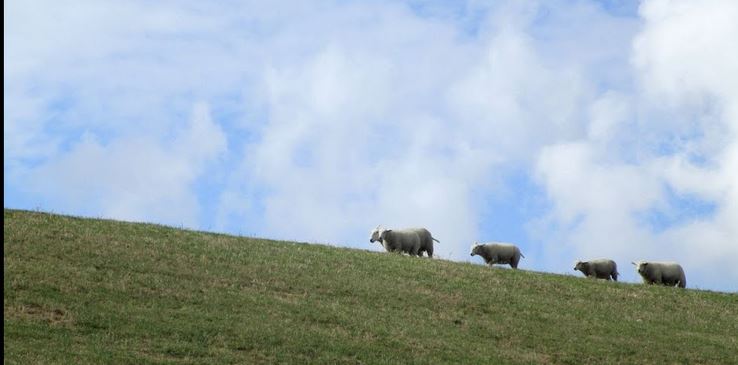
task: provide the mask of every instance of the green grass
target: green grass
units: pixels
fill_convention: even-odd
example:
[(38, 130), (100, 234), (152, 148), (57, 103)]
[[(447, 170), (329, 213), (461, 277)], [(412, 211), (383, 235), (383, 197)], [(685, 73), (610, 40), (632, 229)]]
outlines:
[(452, 363), (571, 364), (618, 363), (651, 364), (738, 364), (738, 294), (732, 294), (610, 282), (520, 270), (492, 269), (485, 266), (310, 244), (299, 244), (174, 229), (162, 226), (80, 218), (4, 209), (4, 362), (10, 364), (117, 364), (168, 363), (172, 364), (291, 363), (405, 363), (429, 364)]

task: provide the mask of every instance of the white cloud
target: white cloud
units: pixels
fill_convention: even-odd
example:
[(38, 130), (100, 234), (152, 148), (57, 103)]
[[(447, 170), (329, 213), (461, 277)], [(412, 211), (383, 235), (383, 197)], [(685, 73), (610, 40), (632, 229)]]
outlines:
[(199, 212), (198, 199), (193, 190), (192, 184), (206, 168), (206, 164), (213, 163), (226, 148), (226, 139), (220, 127), (212, 121), (206, 104), (196, 104), (190, 122), (168, 142), (152, 136), (141, 136), (116, 139), (105, 145), (92, 134), (86, 133), (65, 153), (23, 173), (20, 177), (26, 184), (25, 188), (45, 200), (49, 206), (61, 206), (67, 212), (79, 212), (111, 218), (138, 221), (152, 221), (194, 228), (198, 228)]
[[(541, 59), (536, 42), (525, 33), (533, 18), (528, 7), (504, 7), (495, 18), (508, 14), (522, 19), (472, 42), (461, 39), (457, 29), (432, 21), (421, 21), (412, 13), (379, 7), (370, 9), (373, 28), (346, 27), (339, 35), (331, 35), (324, 45), (291, 63), (275, 62), (268, 66), (264, 83), (269, 120), (260, 131), (260, 140), (246, 149), (246, 158), (226, 196), (248, 196), (259, 186), (267, 186), (262, 201), (265, 215), (250, 230), (263, 230), (266, 234), (285, 238), (341, 243), (367, 248), (366, 232), (377, 224), (392, 226), (424, 225), (443, 241), (438, 250), (441, 256), (468, 259), (468, 245), (479, 238), (481, 203), (471, 192), (501, 187), (501, 173), (508, 164), (530, 160), (530, 151), (540, 147), (547, 141), (579, 134), (583, 129), (575, 124), (577, 103), (583, 100), (584, 82), (575, 68), (553, 66), (553, 59)], [(348, 13), (361, 25), (366, 12)], [(220, 213), (223, 217), (236, 207), (224, 206)], [(392, 29), (408, 30), (386, 39)], [(330, 12), (322, 16), (329, 19), (339, 16)], [(341, 34), (351, 34), (351, 39), (344, 39)]]
[[(636, 80), (641, 83), (635, 98), (609, 93), (592, 104), (587, 137), (573, 143), (556, 143), (542, 151), (537, 166), (538, 176), (554, 207), (539, 228), (558, 239), (549, 243), (549, 250), (566, 247), (581, 256), (611, 256), (623, 262), (641, 259), (672, 259), (681, 262), (696, 286), (705, 288), (728, 287), (735, 291), (738, 274), (731, 263), (738, 260), (736, 197), (738, 178), (736, 162), (738, 114), (733, 113), (738, 106), (738, 49), (732, 45), (738, 36), (738, 27), (734, 21), (738, 14), (738, 5), (731, 1), (655, 1), (643, 2), (640, 12), (644, 19), (643, 30), (635, 37), (632, 57)], [(696, 203), (714, 207), (679, 219), (679, 214), (696, 198)], [(647, 217), (654, 214), (665, 216), (671, 223), (652, 223)], [(629, 268), (621, 268), (630, 280), (638, 280)]]
[[(244, 165), (244, 180), (269, 187), (264, 200), (263, 228), (269, 235), (302, 240), (344, 243), (360, 247), (369, 247), (365, 233), (377, 224), (391, 225), (427, 225), (444, 220), (450, 210), (459, 211), (458, 219), (469, 218), (469, 198), (462, 182), (463, 176), (444, 178), (453, 168), (450, 162), (433, 160), (443, 154), (433, 152), (453, 144), (442, 137), (449, 126), (409, 106), (423, 100), (415, 93), (416, 86), (404, 70), (411, 67), (410, 59), (394, 58), (382, 53), (375, 54), (361, 47), (334, 44), (317, 52), (302, 65), (285, 68), (272, 67), (266, 81), (270, 119), (262, 134), (260, 143), (249, 149)], [(464, 221), (445, 222), (442, 226), (453, 226), (447, 237), (471, 237), (474, 227), (471, 219)], [(436, 236), (445, 233), (443, 229), (436, 229)], [(253, 190), (252, 184), (243, 188)]]
[(664, 238), (680, 246), (683, 259), (698, 275), (713, 279), (717, 278), (714, 267), (722, 267), (722, 275), (728, 275), (733, 283), (738, 282), (738, 273), (733, 264), (738, 258), (738, 229), (735, 224), (738, 220), (738, 194), (738, 161), (738, 49), (733, 45), (738, 37), (738, 4), (733, 1), (712, 0), (697, 3), (686, 1), (653, 1), (645, 3), (640, 10), (647, 24), (634, 43), (634, 62), (640, 74), (644, 89), (652, 99), (664, 100), (675, 105), (677, 111), (690, 110), (694, 118), (691, 126), (699, 131), (685, 149), (669, 157), (664, 173), (666, 182), (682, 195), (694, 195), (715, 204), (715, 212), (711, 216), (695, 218), (664, 233)]
[(683, 103), (690, 106), (704, 102), (703, 95), (734, 98), (738, 93), (738, 50), (735, 46), (735, 36), (738, 32), (738, 23), (734, 22), (738, 14), (738, 3), (730, 0), (710, 0), (698, 2), (667, 0), (645, 1), (640, 10), (641, 15), (645, 21), (644, 29), (635, 40), (634, 47), (633, 61), (642, 76), (645, 89), (657, 97), (673, 103)]

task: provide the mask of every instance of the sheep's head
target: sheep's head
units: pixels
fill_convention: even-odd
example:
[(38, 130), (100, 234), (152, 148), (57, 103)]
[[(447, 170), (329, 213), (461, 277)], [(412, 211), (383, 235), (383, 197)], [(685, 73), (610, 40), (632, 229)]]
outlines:
[(373, 230), (371, 231), (370, 238), (370, 242), (372, 243), (376, 241), (382, 242), (382, 240), (380, 236), (381, 232), (380, 230), (380, 226), (378, 226)]
[(583, 271), (585, 268), (587, 262), (577, 261), (575, 263), (574, 270), (578, 270)]
[(648, 262), (645, 262), (639, 261), (637, 262), (631, 262), (632, 264), (636, 266), (637, 271), (639, 274), (643, 274), (645, 272), (648, 265)]
[(480, 254), (482, 246), (477, 242), (476, 241), (474, 245), (472, 245), (470, 254), (471, 256), (478, 255)]

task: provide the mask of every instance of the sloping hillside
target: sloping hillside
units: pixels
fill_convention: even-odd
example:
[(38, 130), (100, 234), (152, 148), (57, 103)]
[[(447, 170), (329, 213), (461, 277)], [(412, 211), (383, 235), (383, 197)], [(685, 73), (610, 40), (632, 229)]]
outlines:
[(234, 363), (485, 363), (538, 364), (646, 363), (738, 364), (738, 295), (619, 283), (509, 269), (491, 269), (484, 266), (308, 244), (299, 244), (181, 230), (162, 226), (80, 218), (5, 209), (4, 214), (4, 363), (33, 364), (169, 363), (173, 364)]

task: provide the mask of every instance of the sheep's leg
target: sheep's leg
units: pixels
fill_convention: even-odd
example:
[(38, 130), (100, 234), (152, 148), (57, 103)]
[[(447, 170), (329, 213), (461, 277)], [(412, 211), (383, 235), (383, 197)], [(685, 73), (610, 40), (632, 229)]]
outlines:
[(493, 265), (499, 262), (496, 256), (494, 257), (492, 257), (488, 262), (488, 264), (491, 266), (489, 267), (493, 267)]

